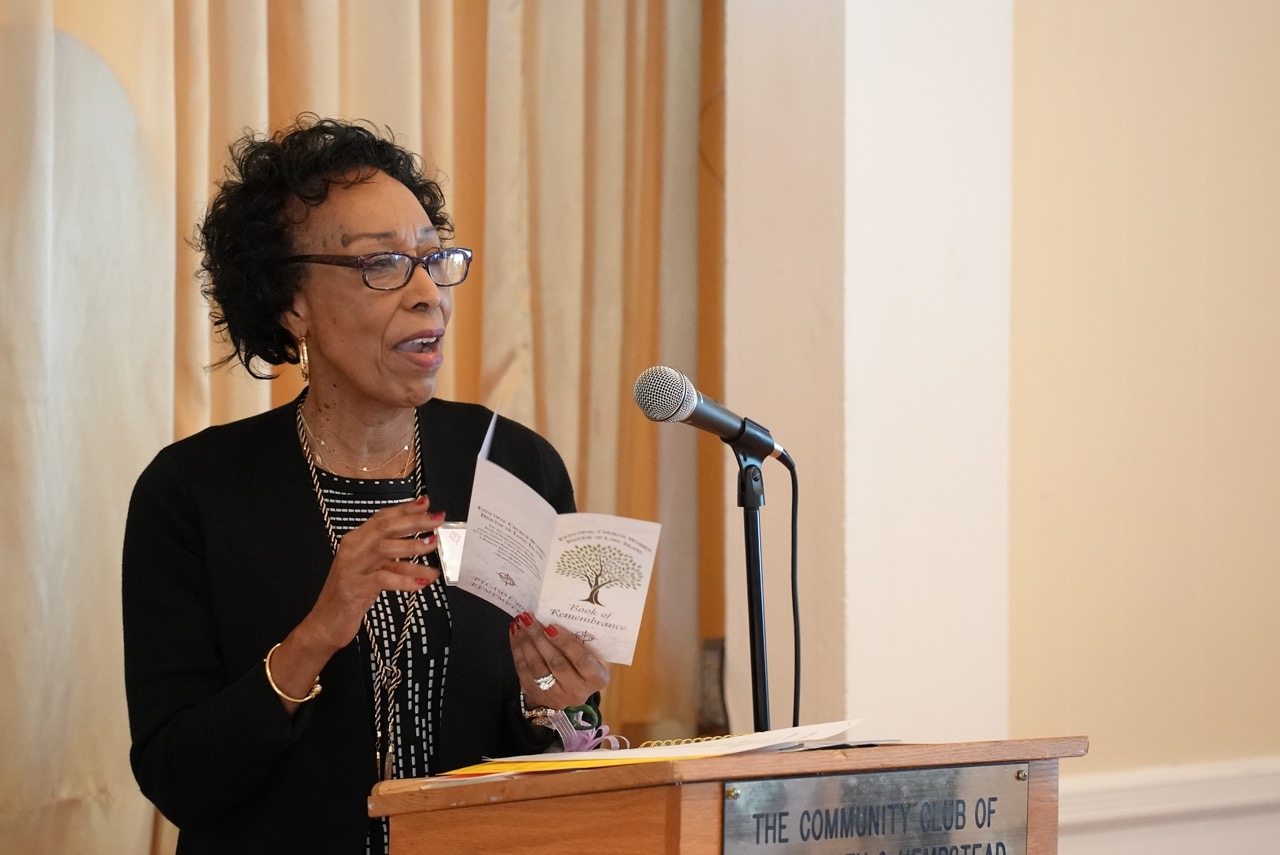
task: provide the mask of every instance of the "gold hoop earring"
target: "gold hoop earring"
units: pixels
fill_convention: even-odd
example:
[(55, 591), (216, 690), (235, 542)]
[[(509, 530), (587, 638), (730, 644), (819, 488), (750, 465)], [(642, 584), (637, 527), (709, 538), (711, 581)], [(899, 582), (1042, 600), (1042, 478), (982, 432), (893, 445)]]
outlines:
[(304, 381), (309, 380), (309, 360), (305, 337), (299, 339), (298, 348), (299, 361), (301, 376)]

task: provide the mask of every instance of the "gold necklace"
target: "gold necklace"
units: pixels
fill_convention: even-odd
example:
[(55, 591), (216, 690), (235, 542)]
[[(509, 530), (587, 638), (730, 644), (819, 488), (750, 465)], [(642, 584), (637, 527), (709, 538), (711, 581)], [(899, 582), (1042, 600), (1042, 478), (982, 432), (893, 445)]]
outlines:
[[(374, 716), (375, 720), (375, 765), (382, 780), (390, 779), (394, 772), (394, 735), (392, 731), (394, 695), (404, 676), (398, 664), (407, 642), (421, 601), (421, 591), (407, 593), (410, 598), (398, 640), (388, 661), (383, 658), (381, 647), (371, 625), (367, 610), (362, 619), (362, 624), (369, 642), (373, 663)], [(330, 540), (333, 553), (337, 553), (339, 541), (320, 482), (315, 458), (307, 438), (310, 432), (302, 415), (302, 406), (306, 396), (305, 391), (296, 410), (296, 425), (299, 439), (310, 473), (314, 490)], [(415, 497), (424, 496), (420, 451), (420, 425), (415, 411), (414, 433), (410, 437), (416, 453), (410, 457), (415, 464)], [(412, 561), (426, 565), (425, 557), (419, 556)], [(382, 748), (385, 735), (386, 743), (385, 758)]]
[[(354, 470), (366, 473), (383, 469), (403, 454), (409, 452), (416, 432), (411, 432), (409, 440), (389, 458), (381, 464), (369, 466), (354, 465), (341, 458), (308, 423), (299, 408), (298, 415), (301, 422), (303, 431), (312, 438), (324, 449), (324, 453), (314, 452), (314, 459), (321, 465), (330, 468), (325, 462), (326, 458), (334, 463), (344, 466), (350, 470)], [(409, 455), (404, 465), (400, 469), (400, 474), (393, 477), (402, 477), (406, 474), (413, 455)]]

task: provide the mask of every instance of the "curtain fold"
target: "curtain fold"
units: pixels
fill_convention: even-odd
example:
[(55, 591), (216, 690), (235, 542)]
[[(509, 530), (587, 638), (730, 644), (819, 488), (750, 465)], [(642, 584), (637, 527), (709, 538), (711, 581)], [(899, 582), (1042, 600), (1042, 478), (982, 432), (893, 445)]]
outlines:
[(145, 463), (167, 442), (291, 399), (302, 385), (295, 366), (283, 366), (273, 382), (254, 381), (239, 367), (210, 370), (227, 346), (214, 338), (195, 277), (194, 227), (222, 175), (229, 142), (247, 128), (265, 131), (290, 123), (301, 111), (366, 119), (391, 128), (442, 180), (459, 243), (477, 250), (472, 277), (457, 293), (439, 393), (480, 402), (543, 432), (564, 455), (583, 509), (659, 519), (666, 527), (635, 665), (615, 670), (604, 709), (612, 728), (632, 737), (693, 734), (696, 687), (697, 497), (690, 478), (694, 433), (652, 425), (631, 402), (630, 385), (641, 370), (660, 361), (695, 366), (698, 329), (697, 171), (700, 16), (698, 5), (669, 0), (493, 0), (383, 0), (376, 9), (354, 0), (198, 0), (102, 3), (7, 0), (0, 5), (0, 96), (7, 121), (0, 129), (0, 268), (5, 272), (0, 320), (0, 393), (8, 406), (0, 441), (0, 462), (8, 487), (0, 500), (0, 537), (6, 545), (5, 595), (0, 601), (0, 727), (10, 737), (0, 757), (0, 849), (17, 852), (168, 853), (175, 833), (139, 795), (128, 768), (119, 622), (119, 550), (129, 490)]
[[(0, 495), (0, 534), (4, 547), (0, 625), (0, 727), (6, 746), (0, 753), (0, 849), (16, 852), (147, 851), (153, 811), (139, 795), (127, 762), (127, 725), (123, 701), (118, 592), (120, 536), (132, 481), (157, 447), (172, 436), (174, 235), (172, 18), (117, 3), (118, 20), (91, 9), (83, 20), (72, 20), (57, 3), (9, 1), (0, 10), (0, 184), (0, 348), (0, 399), (5, 402), (0, 459), (6, 489)], [(127, 29), (135, 48), (118, 43)]]

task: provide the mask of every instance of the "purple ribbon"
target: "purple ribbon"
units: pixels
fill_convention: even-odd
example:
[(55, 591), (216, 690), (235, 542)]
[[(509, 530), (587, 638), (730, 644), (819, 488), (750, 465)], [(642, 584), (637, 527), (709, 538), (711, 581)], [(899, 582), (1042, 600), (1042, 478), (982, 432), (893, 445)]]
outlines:
[(580, 730), (563, 711), (555, 711), (550, 715), (550, 719), (562, 742), (563, 750), (567, 752), (590, 751), (605, 745), (612, 750), (629, 747), (629, 742), (625, 737), (610, 735), (608, 725), (601, 724), (598, 728), (591, 728), (587, 726), (580, 713), (576, 713)]

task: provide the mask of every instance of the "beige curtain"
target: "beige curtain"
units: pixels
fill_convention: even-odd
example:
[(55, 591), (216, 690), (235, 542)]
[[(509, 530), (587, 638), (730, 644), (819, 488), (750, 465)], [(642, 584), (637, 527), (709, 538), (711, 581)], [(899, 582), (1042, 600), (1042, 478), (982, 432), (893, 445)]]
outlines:
[(6, 408), (0, 434), (0, 541), (4, 546), (0, 637), (0, 851), (18, 853), (139, 853), (172, 851), (173, 833), (138, 793), (128, 766), (119, 623), (119, 549), (128, 494), (139, 471), (162, 445), (212, 424), (255, 413), (295, 395), (300, 381), (292, 369), (270, 384), (253, 381), (240, 370), (206, 371), (221, 353), (192, 275), (197, 261), (187, 242), (224, 161), (227, 143), (244, 128), (276, 128), (302, 111), (368, 118), (392, 128), (441, 173), (460, 243), (478, 250), (474, 276), (459, 290), (442, 395), (485, 403), (544, 432), (567, 459), (583, 508), (663, 520), (664, 544), (636, 665), (617, 671), (604, 711), (616, 730), (638, 736), (694, 728), (699, 617), (696, 491), (688, 479), (665, 481), (663, 473), (697, 464), (693, 438), (646, 423), (630, 401), (630, 384), (642, 368), (663, 361), (693, 370), (699, 357), (698, 163), (702, 8), (686, 1), (313, 0), (0, 0), (0, 297), (0, 391)]

